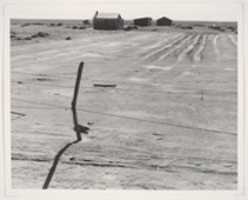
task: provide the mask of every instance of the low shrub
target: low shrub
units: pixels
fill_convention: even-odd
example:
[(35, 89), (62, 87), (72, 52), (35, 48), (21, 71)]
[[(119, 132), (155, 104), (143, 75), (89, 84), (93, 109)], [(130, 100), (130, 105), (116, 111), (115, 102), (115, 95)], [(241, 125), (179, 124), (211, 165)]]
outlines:
[(49, 35), (49, 34), (45, 32), (39, 32), (37, 33), (33, 35), (32, 34), (32, 38), (42, 37), (42, 38), (50, 36)]

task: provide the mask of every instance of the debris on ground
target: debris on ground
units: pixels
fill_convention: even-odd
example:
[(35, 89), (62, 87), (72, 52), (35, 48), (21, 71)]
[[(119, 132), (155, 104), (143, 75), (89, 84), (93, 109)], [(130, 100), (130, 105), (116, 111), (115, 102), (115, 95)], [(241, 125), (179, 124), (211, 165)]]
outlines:
[(88, 131), (91, 129), (85, 126), (83, 126), (79, 124), (77, 124), (74, 128), (75, 131), (81, 133), (88, 134)]
[(13, 114), (18, 115), (23, 117), (27, 115), (26, 114), (18, 112), (12, 111), (11, 110), (11, 114)]
[(93, 84), (94, 87), (115, 87), (118, 85), (114, 84)]
[(52, 79), (46, 78), (36, 78), (37, 81), (52, 81)]
[(87, 124), (90, 126), (94, 125), (94, 122), (88, 122)]
[(152, 134), (152, 135), (157, 136), (162, 136), (162, 134), (155, 132), (153, 133)]
[(74, 161), (75, 159), (75, 157), (71, 157), (70, 160), (70, 161)]

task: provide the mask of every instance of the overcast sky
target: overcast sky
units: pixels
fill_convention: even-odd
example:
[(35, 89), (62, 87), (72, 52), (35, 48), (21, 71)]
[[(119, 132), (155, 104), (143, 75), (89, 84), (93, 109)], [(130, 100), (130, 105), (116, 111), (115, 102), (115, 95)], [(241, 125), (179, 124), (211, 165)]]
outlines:
[(24, 6), (14, 6), (10, 7), (11, 13), (10, 15), (16, 18), (43, 18), (50, 19), (54, 18), (73, 19), (86, 19), (92, 18), (96, 10), (103, 12), (116, 12), (121, 14), (124, 19), (132, 19), (136, 17), (149, 16), (156, 19), (157, 18), (163, 16), (169, 17), (173, 20), (189, 20), (212, 21), (237, 21), (240, 10), (239, 6), (236, 4), (188, 4), (156, 3), (141, 2), (139, 3), (105, 3), (101, 2), (99, 3), (82, 3), (76, 6), (71, 4), (66, 5), (60, 4), (53, 6), (36, 6), (32, 7)]
[(125, 19), (129, 19), (137, 17), (146, 16), (150, 16), (154, 18), (159, 18), (157, 17), (165, 16), (173, 19), (174, 20), (191, 20), (216, 21), (214, 20), (223, 21), (237, 21), (238, 14), (239, 10), (239, 7), (235, 5), (231, 6), (227, 6), (205, 5), (199, 5), (194, 4), (190, 5), (187, 4), (183, 5), (178, 4), (176, 5), (163, 3), (157, 4), (153, 4), (145, 3), (143, 4), (138, 3), (134, 4), (107, 4), (97, 5), (99, 4), (92, 5), (88, 5), (81, 11), (85, 17), (90, 16), (97, 10), (105, 12), (117, 12), (121, 14)]

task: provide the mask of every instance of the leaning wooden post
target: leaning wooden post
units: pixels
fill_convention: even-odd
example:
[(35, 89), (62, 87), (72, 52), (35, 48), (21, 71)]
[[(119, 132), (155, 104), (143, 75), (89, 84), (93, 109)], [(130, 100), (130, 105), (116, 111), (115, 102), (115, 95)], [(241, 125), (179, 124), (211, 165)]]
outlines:
[(81, 134), (79, 130), (77, 129), (78, 125), (77, 112), (76, 110), (77, 98), (80, 85), (81, 76), (84, 65), (84, 62), (81, 62), (79, 65), (78, 71), (77, 73), (77, 77), (75, 85), (73, 99), (71, 103), (71, 108), (73, 116), (74, 128), (75, 131), (77, 135), (77, 139), (79, 140), (83, 139), (81, 137)]

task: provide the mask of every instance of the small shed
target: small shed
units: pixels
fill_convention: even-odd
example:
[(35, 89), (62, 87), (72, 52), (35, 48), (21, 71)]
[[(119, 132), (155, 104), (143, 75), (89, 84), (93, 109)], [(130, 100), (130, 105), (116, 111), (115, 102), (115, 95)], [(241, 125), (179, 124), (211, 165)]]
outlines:
[(84, 21), (83, 19), (83, 24), (86, 25), (90, 25), (90, 20), (86, 19)]
[(138, 26), (148, 26), (152, 25), (152, 18), (150, 17), (141, 17), (143, 18), (138, 18), (134, 19), (134, 24)]
[(162, 17), (158, 19), (157, 20), (156, 22), (157, 26), (170, 26), (172, 24), (172, 20), (166, 17)]
[(122, 18), (120, 14), (116, 13), (101, 13), (97, 11), (96, 12), (93, 18), (93, 27), (94, 29), (103, 30), (113, 30), (122, 29), (124, 24), (124, 20)]

